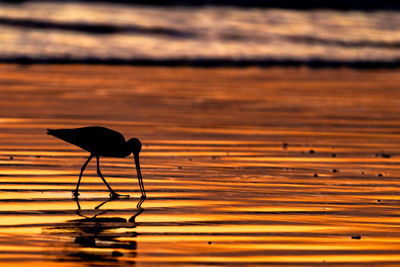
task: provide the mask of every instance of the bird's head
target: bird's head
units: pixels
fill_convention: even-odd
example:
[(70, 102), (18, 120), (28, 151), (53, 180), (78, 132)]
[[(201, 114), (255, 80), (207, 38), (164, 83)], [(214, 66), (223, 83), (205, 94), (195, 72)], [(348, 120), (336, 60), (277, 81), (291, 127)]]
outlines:
[(141, 150), (142, 146), (141, 142), (136, 138), (132, 138), (128, 140), (127, 143), (130, 150), (135, 156), (137, 156)]

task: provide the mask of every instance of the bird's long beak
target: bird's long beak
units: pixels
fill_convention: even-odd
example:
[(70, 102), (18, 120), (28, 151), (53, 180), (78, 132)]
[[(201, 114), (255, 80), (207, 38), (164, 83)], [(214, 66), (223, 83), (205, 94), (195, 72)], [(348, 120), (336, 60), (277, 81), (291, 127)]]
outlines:
[(139, 158), (139, 153), (135, 153), (134, 156), (135, 162), (137, 173), (139, 184), (142, 195), (142, 197), (146, 197), (146, 195), (143, 183), (140, 167)]

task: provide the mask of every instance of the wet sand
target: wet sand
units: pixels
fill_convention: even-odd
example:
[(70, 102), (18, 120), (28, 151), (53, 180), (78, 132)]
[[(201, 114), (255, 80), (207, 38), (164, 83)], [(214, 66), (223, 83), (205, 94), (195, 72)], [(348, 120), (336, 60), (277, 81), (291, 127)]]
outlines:
[[(399, 125), (400, 81), (399, 70), (373, 70), (282, 68), (221, 69), (66, 65), (34, 65), (30, 66), (0, 65), (0, 252), (0, 263), (9, 266), (28, 265), (55, 266), (124, 266), (128, 263), (140, 265), (214, 265), (265, 264), (291, 266), (336, 265), (394, 266), (400, 264), (400, 254)], [(124, 159), (102, 158), (102, 172), (114, 189), (132, 197), (108, 202), (98, 208), (108, 197), (107, 189), (97, 176), (94, 163), (90, 163), (82, 180), (79, 202), (72, 200), (72, 194), (80, 169), (89, 153), (45, 134), (47, 128), (71, 128), (88, 125), (101, 125), (120, 131), (126, 138), (137, 137), (144, 143), (141, 155), (142, 172), (148, 196), (140, 208), (136, 208), (140, 194), (132, 157)]]

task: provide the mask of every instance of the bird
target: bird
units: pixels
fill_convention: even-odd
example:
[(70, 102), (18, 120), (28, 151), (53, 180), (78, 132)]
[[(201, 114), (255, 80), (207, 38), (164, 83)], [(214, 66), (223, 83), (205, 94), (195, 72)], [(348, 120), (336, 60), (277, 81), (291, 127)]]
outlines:
[(128, 157), (132, 152), (134, 157), (139, 185), (141, 192), (142, 198), (146, 198), (146, 194), (143, 183), (140, 167), (139, 158), (139, 154), (143, 145), (138, 138), (132, 138), (126, 141), (123, 135), (118, 132), (105, 127), (97, 126), (88, 126), (90, 127), (85, 127), (69, 129), (47, 129), (47, 134), (65, 141), (81, 148), (91, 153), (86, 161), (82, 166), (76, 188), (73, 192), (74, 197), (79, 196), (79, 187), (83, 172), (91, 159), (95, 157), (97, 161), (97, 173), (109, 190), (111, 198), (117, 198), (122, 196), (114, 191), (105, 179), (100, 170), (100, 157), (110, 157), (123, 158)]

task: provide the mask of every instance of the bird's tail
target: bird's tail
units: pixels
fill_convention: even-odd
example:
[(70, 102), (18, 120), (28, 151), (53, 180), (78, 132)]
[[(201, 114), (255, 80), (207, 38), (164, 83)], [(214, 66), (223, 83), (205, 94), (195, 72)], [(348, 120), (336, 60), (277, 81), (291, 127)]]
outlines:
[(74, 137), (73, 133), (71, 133), (71, 129), (47, 129), (47, 134), (63, 140), (67, 142), (71, 142), (72, 141)]

